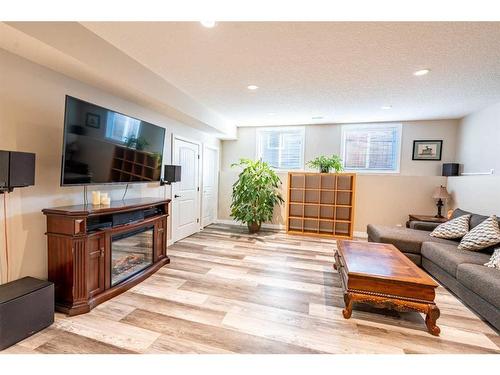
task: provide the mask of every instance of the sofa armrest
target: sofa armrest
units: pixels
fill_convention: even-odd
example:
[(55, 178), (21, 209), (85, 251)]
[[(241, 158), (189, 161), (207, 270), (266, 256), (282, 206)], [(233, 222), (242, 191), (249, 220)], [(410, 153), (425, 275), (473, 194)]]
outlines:
[(440, 225), (440, 223), (427, 222), (419, 221), (411, 221), (409, 225), (410, 228), (413, 229), (427, 231), (433, 231), (436, 227)]

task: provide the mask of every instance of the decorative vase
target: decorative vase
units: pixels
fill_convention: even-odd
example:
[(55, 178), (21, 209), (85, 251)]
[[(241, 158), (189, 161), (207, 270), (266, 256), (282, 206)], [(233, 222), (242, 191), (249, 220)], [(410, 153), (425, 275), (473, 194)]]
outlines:
[(330, 169), (331, 168), (325, 167), (320, 167), (320, 173), (329, 173)]
[(247, 223), (248, 229), (250, 234), (253, 234), (259, 232), (261, 227), (261, 223), (253, 222), (251, 223)]

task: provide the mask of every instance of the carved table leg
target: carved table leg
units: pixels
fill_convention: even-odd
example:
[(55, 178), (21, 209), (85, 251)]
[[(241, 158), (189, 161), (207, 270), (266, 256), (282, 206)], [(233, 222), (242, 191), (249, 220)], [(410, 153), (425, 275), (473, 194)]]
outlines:
[(426, 317), (425, 322), (428, 330), (432, 335), (439, 336), (440, 332), (440, 328), (436, 325), (436, 322), (440, 315), (440, 311), (438, 307), (435, 305), (429, 305), (428, 311)]
[(353, 302), (352, 295), (349, 293), (344, 293), (344, 297), (345, 307), (342, 311), (342, 313), (345, 319), (349, 319), (351, 317), (352, 313), (352, 308)]

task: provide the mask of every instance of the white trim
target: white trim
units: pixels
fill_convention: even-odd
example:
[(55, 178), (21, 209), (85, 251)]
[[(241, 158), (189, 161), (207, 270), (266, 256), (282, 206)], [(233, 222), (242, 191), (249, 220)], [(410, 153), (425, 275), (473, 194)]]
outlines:
[(262, 157), (260, 153), (261, 149), (261, 138), (259, 134), (260, 133), (271, 130), (289, 131), (290, 130), (300, 130), (302, 133), (302, 143), (300, 159), (300, 167), (295, 169), (291, 169), (271, 168), (275, 171), (278, 172), (299, 171), (304, 169), (305, 163), (306, 132), (305, 126), (269, 126), (265, 127), (260, 127), (256, 129), (255, 138), (256, 136), (256, 146), (255, 159), (261, 159)]
[[(244, 226), (244, 224), (235, 220), (225, 219), (217, 219), (216, 221), (215, 219), (215, 224), (222, 224), (240, 226)], [(285, 230), (286, 226), (282, 224), (264, 223), (260, 226), (263, 228), (281, 230)]]
[(345, 145), (346, 129), (357, 129), (361, 130), (366, 129), (384, 129), (390, 127), (398, 128), (399, 133), (399, 137), (396, 157), (397, 165), (395, 170), (386, 170), (364, 169), (353, 169), (351, 170), (346, 168), (345, 171), (354, 173), (363, 174), (390, 174), (388, 175), (400, 174), (401, 166), (402, 144), (403, 132), (403, 128), (402, 123), (377, 123), (369, 124), (363, 123), (365, 124), (345, 124), (341, 126), (341, 150), (340, 154), (344, 164), (345, 162)]
[[(221, 224), (230, 225), (243, 226), (245, 225), (241, 223), (234, 220), (226, 219), (217, 219), (214, 224)], [(286, 226), (282, 224), (263, 223), (262, 228), (272, 229), (279, 230), (286, 230)], [(367, 239), (368, 237), (367, 233), (362, 231), (355, 231), (354, 230), (353, 235), (354, 238)]]
[(355, 238), (359, 238), (366, 239), (368, 238), (368, 236), (367, 232), (359, 231), (354, 231), (353, 233), (353, 237)]

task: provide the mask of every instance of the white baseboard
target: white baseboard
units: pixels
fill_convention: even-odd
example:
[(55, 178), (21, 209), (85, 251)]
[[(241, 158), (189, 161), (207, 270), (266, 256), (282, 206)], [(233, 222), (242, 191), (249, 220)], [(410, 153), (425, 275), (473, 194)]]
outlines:
[[(263, 223), (262, 228), (274, 229), (279, 230), (285, 230), (286, 226), (282, 224)], [(218, 219), (214, 222), (220, 224), (232, 225), (243, 226), (243, 224), (234, 220), (222, 219)], [(353, 235), (355, 238), (359, 238), (366, 239), (368, 236), (366, 232), (360, 231), (355, 231), (354, 230)]]
[(368, 237), (367, 233), (366, 232), (358, 231), (354, 231), (353, 233), (353, 237), (358, 238), (367, 239)]
[[(214, 222), (217, 224), (235, 225), (238, 226), (243, 226), (245, 225), (241, 223), (234, 220), (222, 219), (218, 219)], [(286, 229), (285, 225), (280, 224), (264, 223), (260, 226), (263, 228), (273, 229), (282, 230)]]

